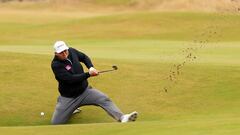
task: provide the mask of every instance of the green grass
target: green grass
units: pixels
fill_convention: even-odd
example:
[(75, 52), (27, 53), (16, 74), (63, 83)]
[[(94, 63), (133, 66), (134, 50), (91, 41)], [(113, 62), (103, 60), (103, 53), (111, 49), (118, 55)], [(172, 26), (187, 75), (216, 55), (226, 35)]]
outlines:
[(25, 127), (21, 127), (1, 128), (1, 131), (7, 134), (22, 134), (29, 135), (34, 134), (38, 135), (42, 134), (55, 135), (57, 134), (62, 135), (66, 134), (73, 135), (77, 133), (81, 134), (98, 135), (112, 134), (121, 135), (130, 135), (135, 134), (144, 135), (146, 134), (157, 135), (161, 134), (166, 135), (181, 134), (190, 135), (207, 134), (214, 135), (212, 134), (222, 135), (229, 134), (236, 135), (240, 132), (239, 127), (239, 120), (234, 119), (220, 119), (216, 120), (212, 119), (207, 121), (201, 120), (190, 120), (192, 121), (186, 120), (178, 121), (172, 120), (153, 122), (140, 122), (132, 124), (118, 124), (114, 123), (88, 124), (77, 125), (57, 126), (43, 126)]
[[(76, 13), (53, 13), (49, 11), (40, 12), (40, 18), (33, 13), (23, 11), (5, 11), (0, 13), (0, 27), (3, 34), (0, 38), (1, 65), (0, 76), (0, 91), (1, 95), (0, 102), (0, 132), (11, 135), (16, 134), (86, 134), (94, 135), (111, 134), (145, 134), (156, 135), (160, 134), (169, 135), (179, 134), (194, 135), (203, 134), (212, 135), (239, 134), (239, 127), (240, 121), (238, 117), (240, 111), (239, 106), (240, 101), (239, 94), (240, 63), (239, 29), (239, 15), (235, 14), (226, 15), (205, 13), (147, 12), (112, 14), (101, 14), (81, 16)], [(88, 79), (92, 85), (106, 93), (124, 112), (138, 111), (140, 115), (137, 122), (129, 124), (119, 124), (112, 119), (100, 108), (89, 106), (83, 108), (83, 112), (72, 117), (68, 125), (51, 126), (50, 121), (55, 105), (58, 94), (57, 85), (50, 67), (53, 54), (52, 44), (59, 39), (65, 40), (71, 46), (83, 51), (91, 57), (97, 69), (109, 69), (113, 63), (119, 66), (118, 71)], [(171, 69), (175, 71), (174, 65), (182, 64), (185, 60), (186, 64), (180, 70), (180, 74), (176, 76), (176, 82), (168, 79)], [(196, 59), (185, 57), (191, 53)], [(164, 92), (164, 87), (168, 87), (168, 92)], [(40, 112), (45, 112), (45, 116), (40, 116)], [(200, 42), (210, 40), (205, 43)]]
[[(126, 13), (110, 15), (106, 15), (102, 14), (101, 16), (93, 17), (88, 17), (82, 18), (81, 15), (73, 14), (72, 16), (66, 13), (61, 14), (57, 13), (39, 12), (40, 17), (28, 12), (7, 12), (0, 14), (0, 28), (3, 35), (0, 37), (1, 45), (42, 45), (52, 43), (54, 40), (59, 39), (66, 40), (71, 43), (76, 43), (88, 40), (96, 40), (97, 42), (100, 40), (147, 39), (159, 40), (182, 41), (191, 41), (195, 38), (202, 39), (208, 38), (210, 32), (216, 32), (215, 38), (211, 38), (211, 41), (215, 41), (219, 40), (226, 41), (239, 41), (238, 33), (240, 32), (238, 28), (240, 20), (239, 15), (230, 15), (207, 13), (209, 14), (199, 13), (192, 13), (182, 12), (184, 13), (170, 12), (166, 13), (154, 12)], [(225, 35), (222, 38), (221, 35)]]
[[(109, 43), (105, 42), (105, 46), (100, 44), (91, 44), (83, 46), (79, 45), (73, 46), (92, 56), (93, 61), (98, 69), (107, 69), (113, 64), (117, 64), (120, 69), (116, 72), (100, 76), (96, 78), (91, 78), (90, 81), (94, 86), (102, 90), (106, 93), (126, 112), (137, 110), (141, 113), (139, 121), (178, 120), (190, 119), (227, 118), (233, 118), (237, 115), (239, 111), (238, 107), (239, 101), (238, 97), (239, 93), (237, 89), (239, 86), (238, 80), (239, 76), (239, 68), (238, 53), (232, 56), (232, 52), (238, 52), (240, 48), (236, 43), (227, 44), (210, 45), (200, 50), (196, 55), (200, 58), (192, 62), (189, 61), (186, 66), (182, 69), (176, 84), (164, 79), (169, 75), (169, 70), (176, 64), (181, 63), (185, 58), (185, 54), (180, 51), (188, 46), (180, 42), (163, 42), (159, 41), (152, 42), (148, 41), (148, 46), (139, 45), (141, 46), (134, 45), (134, 41), (130, 40), (129, 42), (125, 41), (123, 46), (119, 46), (113, 42)], [(0, 49), (2, 55), (1, 60), (2, 66), (1, 87), (8, 90), (1, 89), (1, 93), (4, 98), (1, 99), (1, 112), (2, 116), (0, 124), (3, 126), (26, 125), (43, 125), (48, 124), (55, 105), (55, 101), (58, 94), (56, 83), (50, 69), (50, 63), (52, 56), (49, 46), (36, 46), (32, 47), (26, 46), (9, 46), (9, 51), (13, 50), (11, 53), (7, 53), (7, 46), (1, 46)], [(101, 109), (92, 107), (86, 107), (81, 115), (74, 116), (70, 123), (92, 123), (113, 122), (113, 120), (104, 113)], [(167, 94), (163, 91), (163, 86), (171, 86)], [(46, 113), (45, 117), (39, 116), (42, 111)], [(100, 112), (97, 116), (91, 115), (96, 111)], [(143, 41), (136, 41), (135, 45)], [(17, 48), (14, 51), (11, 47)], [(222, 60), (217, 60), (219, 56)], [(134, 51), (126, 51), (134, 49)], [(8, 105), (15, 105), (11, 107)]]

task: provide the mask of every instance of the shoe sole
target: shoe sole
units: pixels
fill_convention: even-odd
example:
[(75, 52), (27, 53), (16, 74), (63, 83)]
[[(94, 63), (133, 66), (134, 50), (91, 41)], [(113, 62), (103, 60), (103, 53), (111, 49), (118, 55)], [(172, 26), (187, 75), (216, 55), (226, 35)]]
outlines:
[(133, 112), (129, 118), (129, 121), (136, 121), (137, 117), (138, 117), (138, 113), (137, 112)]

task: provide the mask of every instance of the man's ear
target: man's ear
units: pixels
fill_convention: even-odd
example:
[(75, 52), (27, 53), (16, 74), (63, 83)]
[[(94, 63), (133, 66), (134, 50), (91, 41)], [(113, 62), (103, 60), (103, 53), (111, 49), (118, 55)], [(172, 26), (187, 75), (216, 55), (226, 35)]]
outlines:
[(55, 56), (59, 56), (59, 54), (55, 52), (55, 54), (54, 52)]

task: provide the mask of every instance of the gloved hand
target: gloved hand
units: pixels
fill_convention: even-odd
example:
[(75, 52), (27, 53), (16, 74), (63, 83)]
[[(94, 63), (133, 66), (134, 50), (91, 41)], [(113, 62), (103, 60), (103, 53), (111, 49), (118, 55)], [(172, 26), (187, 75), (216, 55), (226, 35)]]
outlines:
[(95, 68), (91, 67), (90, 69), (89, 67), (89, 72), (90, 76), (97, 76), (99, 74), (97, 70)]

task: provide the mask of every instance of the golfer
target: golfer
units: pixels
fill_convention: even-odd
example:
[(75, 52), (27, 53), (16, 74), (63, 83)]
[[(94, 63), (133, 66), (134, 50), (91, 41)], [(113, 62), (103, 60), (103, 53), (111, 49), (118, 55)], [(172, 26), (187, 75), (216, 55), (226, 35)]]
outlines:
[[(55, 110), (52, 117), (52, 124), (65, 124), (70, 118), (75, 110), (82, 106), (87, 105), (92, 105), (99, 106), (102, 108), (111, 116), (116, 120), (123, 123), (133, 121), (135, 121), (137, 117), (138, 112), (133, 112), (129, 114), (123, 114), (120, 110), (105, 94), (98, 90), (90, 86), (87, 79), (90, 77), (98, 76), (99, 74), (97, 70), (94, 67), (89, 57), (83, 53), (73, 48), (69, 48), (64, 41), (57, 41), (54, 45), (55, 56), (54, 57), (51, 64), (51, 67), (56, 79), (58, 82), (58, 88), (60, 95), (58, 98)], [(84, 72), (84, 70), (80, 62), (82, 62), (89, 70), (88, 72)]]

